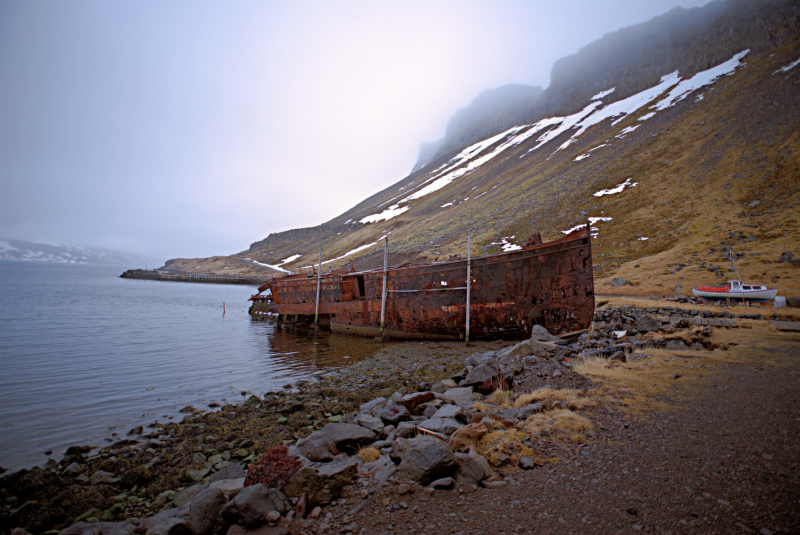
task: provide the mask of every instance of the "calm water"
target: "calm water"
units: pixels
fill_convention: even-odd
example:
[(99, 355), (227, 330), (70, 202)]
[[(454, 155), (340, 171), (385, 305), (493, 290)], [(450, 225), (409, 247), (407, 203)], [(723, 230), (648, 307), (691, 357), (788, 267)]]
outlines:
[(253, 321), (247, 313), (247, 298), (256, 291), (253, 286), (198, 284), (120, 279), (121, 268), (44, 263), (0, 261), (0, 467), (15, 468), (45, 463), (47, 449), (57, 457), (71, 444), (101, 444), (115, 432), (123, 436), (134, 426), (168, 418), (180, 419), (179, 409), (189, 404), (204, 408), (209, 402), (242, 401), (241, 390), (259, 395), (315, 373), (345, 365), (376, 352), (371, 340), (327, 334), (317, 336), (279, 332), (273, 322)]

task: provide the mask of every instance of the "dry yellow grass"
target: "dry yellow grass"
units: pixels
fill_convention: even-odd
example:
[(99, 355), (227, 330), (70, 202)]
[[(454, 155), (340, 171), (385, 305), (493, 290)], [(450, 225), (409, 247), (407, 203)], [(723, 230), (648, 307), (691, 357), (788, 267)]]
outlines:
[(361, 457), (365, 462), (373, 462), (379, 458), (382, 452), (370, 446), (368, 447), (363, 447), (358, 450), (357, 455)]
[(547, 408), (553, 408), (557, 401), (562, 408), (568, 408), (572, 410), (581, 410), (595, 405), (595, 401), (589, 398), (583, 396), (582, 391), (575, 389), (564, 389), (540, 388), (531, 393), (522, 395), (517, 398), (514, 403), (514, 407), (523, 407), (532, 403), (538, 403)]
[(595, 427), (589, 419), (570, 410), (562, 409), (556, 410), (530, 416), (524, 424), (523, 428), (528, 435), (536, 437), (548, 437), (562, 440), (567, 439), (575, 443), (579, 443), (585, 441), (585, 433)]
[(511, 406), (512, 402), (513, 391), (510, 391), (498, 389), (499, 390), (495, 390), (491, 397), (491, 401), (496, 404), (504, 408)]
[(521, 456), (533, 456), (533, 451), (529, 447), (525, 446), (523, 442), (526, 436), (523, 432), (513, 428), (504, 430), (495, 431), (485, 434), (477, 444), (477, 451), (486, 458), (489, 463), (493, 466), (500, 466), (508, 458), (507, 463), (515, 465), (519, 462)]

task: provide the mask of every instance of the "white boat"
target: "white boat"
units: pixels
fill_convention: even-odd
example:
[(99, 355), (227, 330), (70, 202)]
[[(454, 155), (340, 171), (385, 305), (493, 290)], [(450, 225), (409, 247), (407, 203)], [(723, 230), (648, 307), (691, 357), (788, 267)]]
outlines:
[(724, 299), (732, 301), (744, 301), (759, 302), (770, 301), (777, 295), (777, 288), (768, 288), (762, 285), (745, 284), (740, 280), (729, 280), (727, 285), (719, 286), (701, 286), (692, 290), (695, 296), (701, 299), (708, 300), (717, 300)]

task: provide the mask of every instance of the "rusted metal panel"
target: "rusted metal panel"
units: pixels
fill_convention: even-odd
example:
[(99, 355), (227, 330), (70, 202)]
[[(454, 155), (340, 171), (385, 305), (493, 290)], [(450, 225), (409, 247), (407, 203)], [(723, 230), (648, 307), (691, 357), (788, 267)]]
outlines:
[[(552, 242), (542, 243), (540, 238), (533, 237), (522, 250), (473, 258), (471, 262), (470, 335), (472, 339), (519, 339), (529, 337), (533, 324), (540, 324), (552, 331), (571, 331), (587, 328), (592, 319), (594, 308), (593, 270), (591, 256), (591, 238), (587, 227)], [(464, 336), (466, 316), (466, 259), (456, 259), (439, 263), (388, 269), (386, 315), (384, 336), (415, 339), (460, 339)], [(340, 271), (322, 275), (319, 313), (329, 318), (332, 331), (376, 336), (380, 328), (382, 270), (355, 272)], [(258, 314), (268, 312), (302, 317), (315, 314), (316, 276), (296, 275), (272, 280), (260, 288), (260, 293), (250, 299), (255, 302), (251, 312)], [(273, 295), (260, 295), (269, 288)]]

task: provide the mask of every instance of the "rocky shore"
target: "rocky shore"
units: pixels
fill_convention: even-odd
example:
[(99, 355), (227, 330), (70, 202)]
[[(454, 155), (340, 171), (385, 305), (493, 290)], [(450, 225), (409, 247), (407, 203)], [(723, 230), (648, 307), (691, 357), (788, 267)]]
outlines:
[[(515, 484), (518, 474), (579, 455), (603, 430), (603, 410), (592, 381), (574, 370), (588, 359), (602, 359), (610, 367), (649, 359), (648, 349), (697, 350), (716, 349), (709, 329), (692, 325), (690, 318), (709, 313), (672, 307), (642, 308), (626, 306), (598, 309), (592, 334), (563, 339), (536, 327), (531, 339), (518, 344), (480, 343), (467, 348), (457, 343), (404, 343), (382, 348), (375, 356), (333, 373), (233, 405), (203, 408), (185, 407), (185, 420), (132, 429), (126, 438), (104, 448), (70, 447), (61, 461), (1, 476), (2, 532), (84, 534), (240, 534), (252, 529), (263, 533), (371, 533), (353, 519), (366, 507), (402, 511), (410, 506), (400, 497), (458, 489), (498, 489)], [(421, 531), (438, 532), (423, 523)]]

